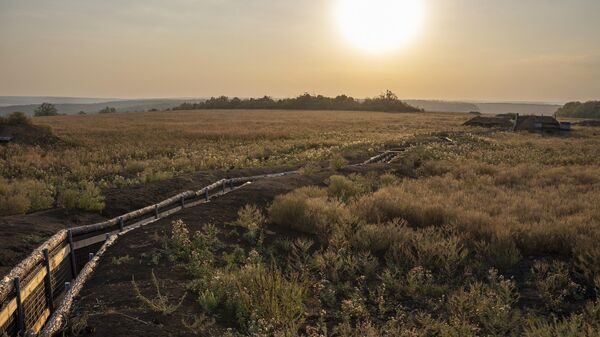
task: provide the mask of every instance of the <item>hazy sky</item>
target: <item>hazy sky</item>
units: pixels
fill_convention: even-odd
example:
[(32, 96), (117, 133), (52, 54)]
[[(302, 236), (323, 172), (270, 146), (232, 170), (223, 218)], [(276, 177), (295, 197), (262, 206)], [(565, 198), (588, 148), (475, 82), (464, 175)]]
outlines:
[(531, 101), (556, 101), (600, 99), (600, 0), (424, 0), (426, 9), (424, 22), (414, 41), (391, 53), (373, 54), (357, 50), (344, 39), (334, 19), (333, 0), (0, 0), (0, 95), (37, 95), (138, 98), (147, 97), (194, 97), (216, 95), (258, 96), (266, 94), (279, 97), (292, 96), (306, 92), (330, 95), (345, 93), (358, 97), (373, 96), (389, 88), (403, 98), (417, 98)]

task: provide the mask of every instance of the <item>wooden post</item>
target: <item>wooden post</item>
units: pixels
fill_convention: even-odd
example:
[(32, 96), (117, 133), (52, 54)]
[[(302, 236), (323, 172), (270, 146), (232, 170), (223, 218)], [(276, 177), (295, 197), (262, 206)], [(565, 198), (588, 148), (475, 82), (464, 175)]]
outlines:
[(25, 329), (24, 322), (25, 322), (24, 315), (24, 311), (21, 299), (20, 280), (19, 276), (14, 279), (14, 286), (16, 299), (18, 320), (17, 323), (18, 334), (23, 333)]
[(89, 253), (88, 256), (88, 262), (92, 260), (94, 256), (94, 253)]
[(64, 287), (65, 293), (68, 293), (70, 291), (71, 287), (71, 282), (65, 282)]
[(120, 232), (122, 232), (124, 228), (124, 222), (123, 217), (119, 217), (119, 228)]
[(184, 207), (185, 209), (185, 196), (181, 196), (181, 201), (180, 199), (181, 205), (182, 210)]
[(51, 274), (49, 254), (48, 249), (44, 249), (43, 251), (44, 257), (44, 265), (46, 270), (45, 283), (45, 289), (47, 300), (48, 307), (51, 313), (54, 311), (54, 303), (53, 296), (54, 298), (51, 279)]
[(208, 202), (209, 200), (209, 192), (207, 187), (205, 190), (205, 201)]
[(155, 217), (155, 219), (158, 219), (159, 218), (158, 205), (154, 205)]
[(68, 232), (68, 237), (70, 252), (70, 260), (72, 276), (72, 279), (75, 279), (77, 275), (75, 251), (74, 246), (72, 232), (70, 229)]
[(228, 181), (224, 180), (222, 184), (222, 190), (223, 194), (225, 193), (226, 189), (226, 182)]

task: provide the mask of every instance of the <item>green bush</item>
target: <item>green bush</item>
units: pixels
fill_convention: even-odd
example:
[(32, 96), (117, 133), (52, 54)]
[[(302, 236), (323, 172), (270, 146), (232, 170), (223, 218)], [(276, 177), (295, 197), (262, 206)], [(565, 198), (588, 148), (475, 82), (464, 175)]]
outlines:
[(48, 186), (41, 182), (36, 180), (26, 180), (16, 181), (9, 183), (0, 177), (0, 215), (22, 214), (50, 208), (52, 207), (54, 199), (52, 189)]
[(354, 182), (344, 176), (338, 175), (334, 175), (329, 178), (327, 192), (330, 197), (338, 198), (342, 200), (346, 201), (356, 196), (360, 193), (360, 187), (356, 186)]
[(350, 213), (341, 202), (328, 200), (326, 190), (313, 187), (304, 187), (284, 195), (277, 196), (269, 209), (269, 220), (273, 224), (306, 233), (317, 234), (327, 234), (348, 224), (352, 221)]
[(63, 188), (59, 191), (57, 201), (59, 207), (69, 210), (78, 210), (98, 212), (102, 211), (105, 206), (104, 199), (99, 188), (93, 184), (88, 182), (83, 182), (76, 186)]
[(451, 281), (458, 272), (462, 270), (467, 264), (468, 251), (461, 242), (460, 238), (441, 229), (429, 227), (424, 229), (414, 230), (403, 237), (402, 240), (395, 240), (391, 245), (386, 257), (388, 261), (405, 270), (409, 270), (417, 266), (421, 266), (435, 273), (440, 277), (446, 277), (447, 281)]
[(238, 211), (238, 218), (233, 224), (240, 227), (247, 229), (249, 233), (252, 237), (256, 237), (263, 228), (265, 224), (265, 218), (259, 208), (254, 205), (247, 204)]
[(551, 264), (543, 261), (536, 261), (533, 266), (531, 271), (533, 275), (533, 284), (539, 295), (542, 302), (547, 309), (557, 312), (563, 311), (568, 304), (567, 300), (573, 301), (582, 295), (582, 288), (572, 280), (569, 274), (569, 270), (566, 263), (554, 260)]
[(227, 306), (232, 309), (241, 327), (251, 333), (265, 332), (269, 334), (276, 332), (289, 336), (296, 335), (301, 323), (305, 320), (306, 309), (304, 301), (306, 297), (306, 288), (295, 276), (288, 280), (277, 267), (273, 266), (268, 268), (260, 264), (248, 264), (235, 272), (228, 274), (224, 277), (224, 285), (227, 295)]
[(518, 248), (513, 239), (509, 235), (503, 234), (495, 235), (491, 242), (480, 242), (475, 245), (479, 256), (483, 257), (489, 265), (500, 270), (506, 270), (516, 265), (520, 261), (522, 257)]
[(11, 113), (5, 117), (0, 116), (0, 125), (4, 124), (9, 125), (30, 125), (32, 124), (32, 120), (27, 115), (22, 112), (13, 112)]
[(520, 328), (520, 312), (514, 307), (518, 299), (518, 295), (514, 281), (505, 279), (494, 271), (490, 271), (489, 283), (475, 282), (465, 289), (461, 289), (452, 294), (448, 300), (449, 312), (454, 319), (471, 324), (477, 328), (482, 336), (518, 336)]
[(329, 162), (329, 168), (333, 171), (337, 171), (339, 170), (348, 164), (348, 162), (343, 156), (339, 154), (334, 154), (336, 155), (333, 155)]

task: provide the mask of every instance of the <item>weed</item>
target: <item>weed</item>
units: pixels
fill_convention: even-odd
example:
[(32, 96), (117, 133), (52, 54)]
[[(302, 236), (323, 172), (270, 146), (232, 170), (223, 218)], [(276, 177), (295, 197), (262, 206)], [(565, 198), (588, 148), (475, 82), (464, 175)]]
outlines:
[(185, 294), (181, 297), (177, 303), (171, 303), (167, 295), (162, 295), (160, 288), (159, 281), (152, 270), (151, 274), (152, 276), (151, 280), (157, 294), (153, 297), (147, 297), (142, 294), (133, 276), (131, 281), (134, 293), (139, 300), (144, 304), (151, 310), (155, 312), (159, 313), (163, 315), (171, 315), (180, 307), (184, 300), (187, 294)]
[(117, 257), (113, 256), (111, 260), (111, 264), (117, 266), (130, 263), (132, 260), (133, 262), (133, 257), (132, 257), (128, 255), (124, 255), (124, 256)]
[(581, 296), (582, 290), (579, 285), (572, 281), (569, 272), (567, 264), (559, 261), (554, 261), (551, 263), (540, 261), (536, 261), (533, 266), (531, 271), (533, 275), (533, 284), (537, 290), (543, 304), (550, 310), (555, 311), (559, 311), (563, 310), (567, 299), (574, 299)]

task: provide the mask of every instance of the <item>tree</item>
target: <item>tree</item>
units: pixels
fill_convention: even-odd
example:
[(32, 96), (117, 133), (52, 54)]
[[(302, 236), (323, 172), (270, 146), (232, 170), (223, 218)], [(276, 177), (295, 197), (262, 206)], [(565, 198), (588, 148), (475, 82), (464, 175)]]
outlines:
[(114, 113), (116, 112), (116, 108), (112, 107), (108, 107), (108, 106), (98, 112), (101, 114), (110, 113)]
[(57, 116), (58, 112), (56, 108), (53, 104), (49, 103), (42, 103), (39, 107), (35, 109), (34, 114), (35, 112), (35, 116)]

